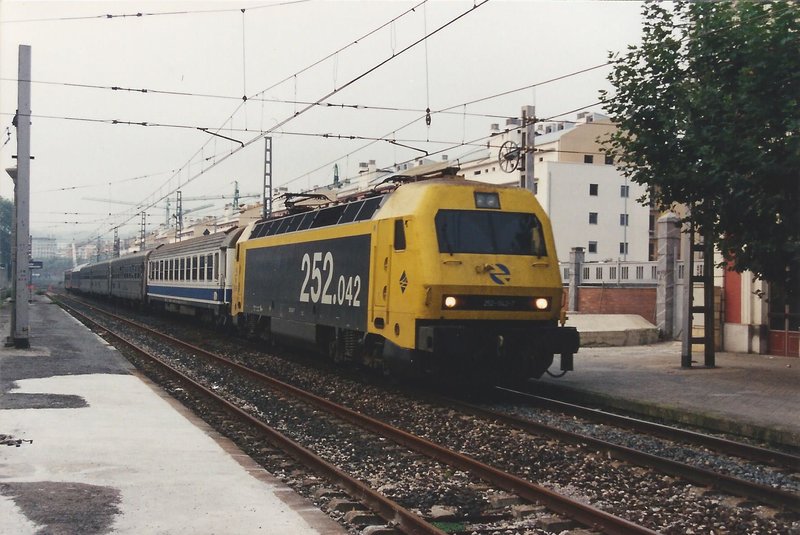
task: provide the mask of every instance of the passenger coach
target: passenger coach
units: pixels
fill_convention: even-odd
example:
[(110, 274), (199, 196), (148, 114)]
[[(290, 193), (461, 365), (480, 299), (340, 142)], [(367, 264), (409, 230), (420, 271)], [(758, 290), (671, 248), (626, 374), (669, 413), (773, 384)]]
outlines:
[(222, 232), (161, 246), (150, 254), (147, 263), (147, 298), (151, 305), (182, 314), (204, 316), (222, 323), (227, 319), (231, 295), (231, 281), (235, 260), (235, 243), (242, 231), (239, 227), (226, 232)]

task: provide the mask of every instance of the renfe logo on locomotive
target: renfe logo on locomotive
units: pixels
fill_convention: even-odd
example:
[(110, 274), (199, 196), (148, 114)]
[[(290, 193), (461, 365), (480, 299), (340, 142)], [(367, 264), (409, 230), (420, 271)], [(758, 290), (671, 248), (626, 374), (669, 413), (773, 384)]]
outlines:
[(491, 266), (490, 270), (487, 272), (491, 280), (495, 283), (499, 285), (504, 285), (510, 282), (511, 278), (509, 268), (505, 265), (501, 263), (498, 263)]

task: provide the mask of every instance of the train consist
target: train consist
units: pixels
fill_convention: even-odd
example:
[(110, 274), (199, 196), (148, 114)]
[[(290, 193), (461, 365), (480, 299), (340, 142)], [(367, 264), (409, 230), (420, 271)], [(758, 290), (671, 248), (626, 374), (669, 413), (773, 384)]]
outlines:
[(539, 377), (551, 366), (555, 354), (561, 354), (561, 370), (570, 370), (580, 341), (576, 329), (563, 326), (562, 285), (549, 220), (532, 193), (526, 190), (471, 182), (456, 176), (395, 184), (350, 200), (313, 208), (294, 205), (283, 214), (222, 233), (203, 236), (71, 270), (64, 275), (68, 291), (122, 300), (236, 326), (242, 335), (312, 346), (337, 361), (351, 360), (398, 375), (436, 374), (500, 380)]

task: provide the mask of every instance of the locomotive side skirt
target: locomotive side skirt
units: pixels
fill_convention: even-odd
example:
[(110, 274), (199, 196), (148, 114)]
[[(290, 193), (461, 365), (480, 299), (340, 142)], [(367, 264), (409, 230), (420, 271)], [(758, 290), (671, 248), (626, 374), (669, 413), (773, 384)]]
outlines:
[(250, 248), (246, 250), (243, 307), (245, 313), (282, 319), (297, 322), (366, 331), (369, 284), (369, 261), (371, 238), (369, 234), (283, 245)]

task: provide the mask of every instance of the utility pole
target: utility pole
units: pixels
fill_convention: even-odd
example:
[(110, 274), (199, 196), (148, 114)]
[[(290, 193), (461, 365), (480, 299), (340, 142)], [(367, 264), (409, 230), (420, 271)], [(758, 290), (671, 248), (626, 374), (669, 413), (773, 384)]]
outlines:
[(527, 105), (522, 107), (522, 127), (523, 131), (522, 135), (521, 146), (524, 159), (522, 162), (520, 186), (529, 190), (535, 193), (534, 182), (535, 136), (534, 130), (535, 126), (535, 106)]
[(17, 135), (17, 168), (7, 170), (14, 180), (14, 223), (12, 259), (14, 273), (13, 282), (13, 297), (11, 319), (11, 332), (5, 345), (20, 348), (29, 348), (29, 303), (30, 299), (29, 272), (30, 184), (30, 155), (31, 77), (31, 46), (20, 44), (18, 54), (18, 100), (17, 113), (14, 119)]
[(180, 235), (183, 229), (183, 221), (182, 198), (182, 193), (179, 189), (176, 193), (176, 241), (180, 241)]
[(271, 214), (272, 210), (272, 137), (264, 137), (265, 141), (264, 176), (262, 196), (262, 218), (265, 218)]
[(146, 229), (146, 218), (147, 214), (145, 210), (141, 212), (140, 236), (140, 251), (143, 251), (145, 249)]
[(120, 255), (120, 241), (119, 237), (118, 230), (117, 228), (114, 228), (113, 247), (113, 257), (117, 259)]

